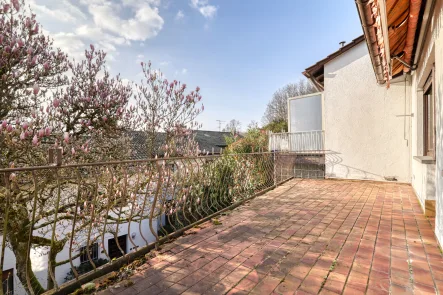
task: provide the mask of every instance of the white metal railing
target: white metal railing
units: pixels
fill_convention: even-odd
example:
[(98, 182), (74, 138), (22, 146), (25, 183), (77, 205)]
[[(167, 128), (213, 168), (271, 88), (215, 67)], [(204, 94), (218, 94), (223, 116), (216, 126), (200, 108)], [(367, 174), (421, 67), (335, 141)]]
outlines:
[(324, 150), (324, 130), (315, 130), (313, 131), (300, 132), (288, 133), (271, 133), (269, 136), (269, 151), (288, 151), (292, 152), (305, 151), (319, 151)]

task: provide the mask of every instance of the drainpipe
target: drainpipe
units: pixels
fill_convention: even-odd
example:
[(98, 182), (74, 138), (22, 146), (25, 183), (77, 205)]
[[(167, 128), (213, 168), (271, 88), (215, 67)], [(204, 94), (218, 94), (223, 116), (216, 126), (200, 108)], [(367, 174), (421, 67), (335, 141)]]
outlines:
[(378, 44), (377, 39), (376, 26), (376, 22), (373, 17), (372, 9), (371, 4), (374, 2), (370, 0), (355, 0), (359, 15), (362, 26), (367, 42), (369, 52), (375, 72), (376, 78), (378, 84), (382, 84), (386, 83), (384, 75), (383, 67), (383, 63)]
[[(418, 42), (417, 43), (421, 45), (417, 47), (417, 48), (414, 59), (413, 64), (416, 65), (418, 64), (420, 56), (423, 51), (427, 33), (428, 33), (431, 23), (432, 16), (432, 12), (434, 11), (436, 3), (436, 0), (432, 0), (431, 4), (426, 6), (425, 10), (423, 14), (423, 23), (427, 23), (424, 26), (422, 25), (420, 30)], [(426, 18), (426, 22), (425, 21)]]
[[(415, 64), (411, 65), (406, 62), (399, 57), (398, 56), (394, 56), (393, 58), (392, 56), (392, 59), (396, 59), (397, 60), (405, 67), (404, 70), (405, 73), (410, 71), (409, 70), (414, 71), (416, 70), (417, 66), (417, 64)], [(406, 67), (408, 70), (408, 71), (406, 71)]]

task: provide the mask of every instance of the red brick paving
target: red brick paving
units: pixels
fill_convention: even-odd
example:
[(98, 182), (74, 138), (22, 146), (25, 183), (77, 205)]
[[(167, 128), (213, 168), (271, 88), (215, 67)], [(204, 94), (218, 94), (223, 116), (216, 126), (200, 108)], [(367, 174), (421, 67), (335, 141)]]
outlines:
[(433, 294), (443, 292), (443, 260), (432, 229), (433, 220), (429, 221), (423, 215), (411, 186), (403, 184), (362, 181), (312, 180), (293, 180), (219, 218), (221, 225), (205, 224), (191, 235), (184, 236), (164, 246), (159, 255), (141, 268), (134, 278), (134, 285), (128, 288), (112, 288), (101, 294), (126, 294)]

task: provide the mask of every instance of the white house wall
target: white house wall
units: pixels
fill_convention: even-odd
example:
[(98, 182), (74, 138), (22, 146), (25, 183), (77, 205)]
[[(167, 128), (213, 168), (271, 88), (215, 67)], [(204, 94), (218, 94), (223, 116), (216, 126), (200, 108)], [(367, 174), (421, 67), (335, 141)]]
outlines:
[(328, 152), (326, 159), (326, 176), (337, 178), (383, 180), (387, 177), (394, 177), (401, 182), (410, 182), (410, 121), (401, 116), (410, 113), (410, 94), (404, 95), (410, 92), (410, 87), (405, 88), (404, 82), (393, 84), (388, 91), (385, 86), (377, 86), (374, 73), (366, 44), (362, 42), (325, 65), (324, 117), (325, 135), (325, 148)]
[(443, 245), (443, 181), (442, 177), (443, 165), (443, 143), (442, 145), (443, 137), (443, 112), (442, 108), (443, 98), (443, 1), (438, 1), (440, 5), (436, 10), (436, 16), (434, 20), (434, 26), (433, 34), (435, 41), (435, 79), (436, 83), (435, 87), (436, 101), (436, 108), (437, 118), (436, 123), (437, 129), (436, 144), (437, 142), (436, 151), (437, 158), (436, 177), (437, 180), (436, 185), (437, 209), (436, 228), (436, 233), (440, 243), (440, 245)]
[[(41, 285), (46, 288), (47, 280), (47, 249), (41, 248), (31, 249), (31, 255), (30, 253), (32, 268)], [(14, 295), (27, 295), (19, 279), (16, 274), (15, 261), (15, 257), (12, 251), (7, 247), (5, 250), (5, 258), (3, 270), (14, 269)], [(129, 233), (129, 223), (125, 223), (119, 226), (118, 236), (135, 234), (133, 241), (136, 246), (141, 247), (146, 246), (146, 243), (140, 233), (139, 224), (132, 221)], [(64, 283), (64, 280), (71, 268), (70, 262), (56, 268), (55, 274), (57, 283), (60, 284)], [(149, 220), (143, 220), (141, 223), (141, 231), (145, 239), (150, 243), (154, 242), (155, 238), (150, 229), (149, 224)], [(64, 248), (57, 256), (57, 261), (61, 261), (69, 259), (69, 241)], [(103, 250), (101, 242), (101, 239), (98, 240), (99, 248), (98, 258), (108, 259)], [(108, 240), (114, 238), (113, 234), (105, 234), (105, 250), (108, 251)], [(127, 241), (127, 253), (129, 253), (133, 250), (134, 246), (130, 241), (128, 236)], [(80, 257), (73, 260), (74, 267), (80, 265)], [(158, 221), (153, 219), (153, 228), (158, 230)], [(72, 256), (75, 256), (79, 252), (73, 251)], [(161, 224), (165, 224), (164, 217)], [(2, 237), (0, 235), (0, 241), (2, 241)]]
[[(412, 94), (414, 97), (412, 103), (416, 103), (417, 121), (417, 138), (416, 136), (417, 148), (412, 153), (412, 157), (423, 155), (422, 145), (423, 139), (422, 135), (423, 131), (420, 118), (420, 114), (423, 108), (421, 104), (423, 97), (422, 88), (425, 80), (428, 76), (433, 65), (435, 64), (434, 91), (435, 96), (436, 116), (436, 165), (424, 165), (416, 162), (412, 167), (412, 173), (415, 178), (412, 183), (418, 196), (421, 201), (425, 199), (436, 199), (436, 206), (435, 233), (440, 245), (443, 245), (443, 150), (443, 111), (442, 107), (443, 99), (443, 0), (438, 0), (431, 16), (431, 26), (427, 34), (417, 69), (414, 73)], [(425, 171), (431, 169), (431, 174)], [(425, 184), (420, 180), (426, 180)]]
[(422, 207), (425, 208), (425, 200), (435, 200), (435, 164), (426, 164), (416, 160), (413, 156), (421, 156), (424, 154), (423, 122), (423, 92), (419, 86), (417, 71), (412, 75), (411, 100), (411, 111), (414, 115), (411, 119), (411, 148), (412, 146), (411, 155), (411, 169), (412, 167), (411, 183)]

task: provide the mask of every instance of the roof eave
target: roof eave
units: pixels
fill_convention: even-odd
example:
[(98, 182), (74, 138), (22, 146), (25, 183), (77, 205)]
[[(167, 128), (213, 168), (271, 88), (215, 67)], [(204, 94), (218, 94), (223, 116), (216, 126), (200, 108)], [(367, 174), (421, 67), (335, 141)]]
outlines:
[(325, 91), (324, 90), (324, 86), (318, 81), (313, 77), (311, 76), (309, 72), (305, 71), (302, 74), (313, 83), (313, 84), (319, 92)]
[(390, 77), (389, 72), (389, 65), (386, 56), (386, 52), (383, 50), (385, 46), (389, 46), (389, 44), (385, 44), (381, 23), (376, 21), (377, 16), (380, 20), (381, 16), (378, 7), (378, 2), (367, 0), (356, 0), (356, 4), (363, 30), (369, 53), (372, 63), (377, 82), (379, 84), (384, 84), (389, 81)]

